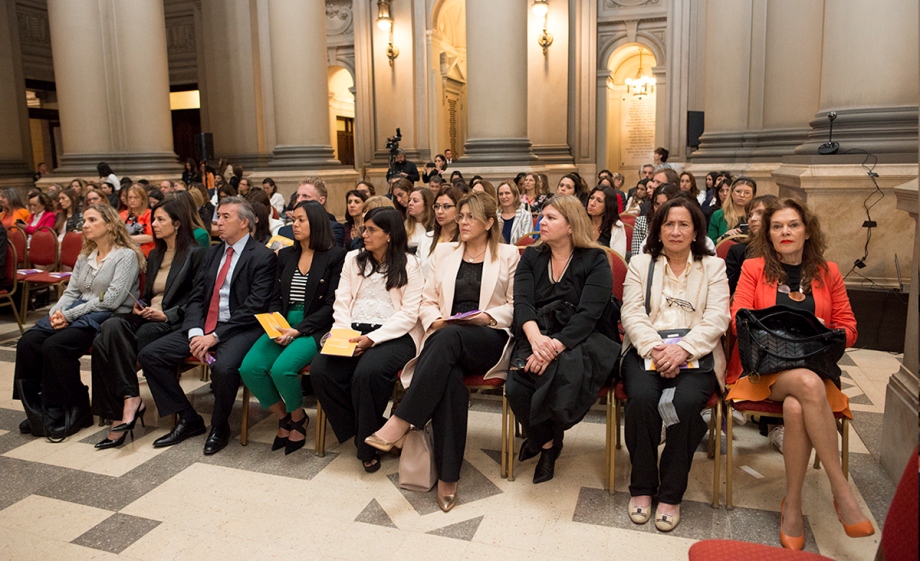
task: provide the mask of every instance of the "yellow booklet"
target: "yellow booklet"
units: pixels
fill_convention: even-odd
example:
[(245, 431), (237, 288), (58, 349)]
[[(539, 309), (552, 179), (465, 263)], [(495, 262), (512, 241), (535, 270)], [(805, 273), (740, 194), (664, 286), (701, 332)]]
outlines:
[(361, 336), (360, 332), (350, 329), (336, 328), (331, 330), (327, 336), (323, 345), (321, 353), (325, 355), (352, 357), (357, 345), (355, 342), (350, 342), (350, 340)]
[(266, 313), (256, 314), (255, 316), (263, 328), (270, 338), (274, 339), (282, 335), (280, 329), (290, 329), (290, 326), (284, 317), (278, 312)]
[(293, 245), (294, 241), (288, 238), (279, 235), (275, 235), (266, 243), (266, 247), (274, 251), (281, 249), (285, 247), (289, 247)]

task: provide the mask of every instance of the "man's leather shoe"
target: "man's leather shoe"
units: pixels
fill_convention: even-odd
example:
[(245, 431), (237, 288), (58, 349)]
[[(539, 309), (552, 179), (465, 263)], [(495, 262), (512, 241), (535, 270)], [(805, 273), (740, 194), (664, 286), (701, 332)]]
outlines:
[(204, 434), (206, 428), (203, 420), (199, 415), (192, 420), (180, 419), (174, 429), (168, 434), (153, 441), (153, 447), (158, 448), (170, 446), (180, 443), (188, 438)]
[(229, 427), (223, 426), (213, 426), (206, 441), (203, 452), (206, 455), (212, 455), (220, 451), (228, 445), (230, 438), (230, 432)]

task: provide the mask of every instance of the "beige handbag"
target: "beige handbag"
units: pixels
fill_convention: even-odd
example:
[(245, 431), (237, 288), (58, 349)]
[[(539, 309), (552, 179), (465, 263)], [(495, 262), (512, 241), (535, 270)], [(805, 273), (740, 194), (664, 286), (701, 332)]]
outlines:
[(406, 436), (400, 458), (398, 472), (400, 488), (408, 490), (427, 492), (437, 483), (437, 469), (433, 456), (434, 449), (432, 428), (430, 422), (420, 429), (413, 427)]

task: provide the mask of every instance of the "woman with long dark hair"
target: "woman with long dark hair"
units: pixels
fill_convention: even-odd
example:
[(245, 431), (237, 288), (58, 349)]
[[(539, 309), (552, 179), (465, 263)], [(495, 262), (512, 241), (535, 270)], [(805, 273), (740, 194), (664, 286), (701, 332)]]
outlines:
[(18, 221), (28, 224), (30, 220), (31, 215), (24, 202), (20, 190), (13, 188), (7, 188), (0, 191), (0, 222), (2, 222), (2, 226), (8, 229)]
[(631, 255), (637, 255), (642, 253), (642, 248), (648, 232), (648, 226), (658, 208), (665, 202), (677, 196), (679, 192), (679, 188), (675, 185), (668, 183), (659, 184), (652, 193), (647, 207), (646, 212), (636, 218), (632, 240)]
[(141, 349), (162, 336), (181, 328), (185, 306), (191, 293), (205, 252), (194, 240), (188, 209), (180, 200), (168, 200), (154, 206), (152, 226), (155, 247), (149, 254), (146, 279), (140, 299), (130, 312), (115, 314), (103, 323), (99, 333), (93, 342), (92, 365), (92, 399), (93, 413), (104, 419), (113, 419), (112, 427), (106, 438), (95, 445), (97, 449), (114, 448), (123, 445), (128, 432), (132, 432), (139, 417), (143, 424), (143, 415), (146, 409), (140, 397), (136, 368), (137, 356)]
[(344, 244), (345, 248), (351, 249), (353, 240), (360, 239), (364, 212), (363, 206), (369, 195), (363, 190), (352, 189), (346, 193), (346, 211), (344, 227)]
[(79, 204), (77, 196), (73, 190), (68, 188), (58, 193), (57, 198), (57, 214), (54, 229), (58, 234), (58, 239), (63, 241), (64, 235), (68, 232), (79, 231), (82, 226), (82, 215), (79, 209)]
[(321, 338), (332, 326), (335, 291), (338, 287), (346, 252), (343, 248), (336, 247), (328, 217), (322, 205), (314, 201), (304, 201), (294, 208), (292, 228), (295, 244), (279, 250), (277, 275), (279, 290), (268, 311), (281, 313), (291, 327), (283, 330), (278, 338), (271, 338), (266, 334), (262, 335), (248, 352), (239, 369), (242, 380), (263, 406), (272, 412), (278, 420), (278, 430), (271, 450), (285, 449), (285, 455), (304, 447), (308, 419), (302, 407), (302, 392), (298, 373), (313, 360), (320, 348)]
[(399, 371), (415, 354), (423, 334), (418, 319), (423, 283), (417, 259), (407, 253), (407, 238), (402, 217), (396, 209), (383, 207), (370, 210), (364, 217), (363, 249), (352, 251), (346, 256), (333, 307), (333, 328), (357, 330), (361, 335), (351, 341), (357, 345), (352, 357), (329, 356), (321, 354), (315, 357), (311, 369), (311, 379), (318, 398), (339, 441), (343, 442), (354, 437), (358, 457), (367, 472), (374, 472), (380, 469), (380, 458), (375, 449), (365, 443), (365, 439), (378, 430)]
[[(383, 427), (365, 440), (368, 445), (385, 452), (399, 445), (411, 426), (423, 427), (431, 420), (434, 439), (434, 459), (438, 468), (437, 503), (445, 513), (457, 504), (457, 488), (466, 442), (468, 407), (468, 394), (462, 379), (467, 374), (483, 374), (486, 379), (507, 377), (507, 350), (510, 344), (510, 329), (513, 318), (513, 281), (519, 255), (516, 247), (502, 243), (497, 217), (497, 201), (486, 193), (472, 193), (460, 200), (457, 218), (461, 241), (439, 245), (432, 259), (432, 265), (419, 312), (420, 323), (427, 336), (419, 355), (403, 367), (401, 381), (408, 391), (394, 413)], [(454, 315), (478, 312), (457, 322), (448, 320)]]
[(620, 220), (617, 210), (618, 204), (616, 193), (612, 188), (599, 186), (592, 189), (587, 205), (587, 213), (591, 222), (593, 239), (599, 244), (612, 249), (625, 259), (627, 250), (626, 243), (626, 234), (625, 227)]
[(181, 177), (182, 181), (188, 185), (193, 182), (200, 182), (200, 174), (198, 171), (198, 166), (195, 160), (189, 157), (184, 164), (184, 169)]
[(574, 196), (580, 200), (585, 207), (588, 203), (589, 193), (587, 184), (581, 176), (576, 172), (564, 175), (558, 182), (556, 194)]

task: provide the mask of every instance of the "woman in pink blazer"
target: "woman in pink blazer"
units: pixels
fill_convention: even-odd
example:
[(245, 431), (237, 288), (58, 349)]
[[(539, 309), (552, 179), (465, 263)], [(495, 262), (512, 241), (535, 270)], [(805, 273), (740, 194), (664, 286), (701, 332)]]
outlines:
[[(461, 241), (439, 245), (431, 257), (431, 268), (423, 295), (419, 318), (426, 335), (420, 354), (404, 367), (401, 380), (408, 390), (393, 416), (380, 430), (366, 440), (368, 444), (383, 451), (398, 447), (411, 426), (422, 427), (431, 420), (434, 439), (435, 459), (438, 469), (438, 505), (445, 512), (450, 511), (457, 502), (457, 486), (465, 448), (468, 411), (468, 393), (463, 383), (464, 375), (482, 375), (486, 378), (506, 378), (510, 352), (510, 327), (513, 320), (513, 280), (519, 257), (516, 247), (501, 243), (502, 235), (497, 216), (497, 202), (484, 192), (474, 192), (459, 201), (457, 218)], [(452, 316), (476, 312), (460, 320), (452, 320)]]
[(364, 443), (365, 439), (379, 428), (399, 371), (408, 360), (415, 356), (423, 334), (417, 320), (423, 285), (418, 259), (407, 253), (407, 237), (402, 218), (394, 208), (383, 207), (370, 210), (365, 216), (363, 234), (364, 248), (350, 252), (346, 256), (333, 307), (333, 328), (354, 329), (363, 335), (352, 340), (358, 344), (351, 358), (318, 354), (311, 364), (311, 383), (339, 441), (343, 442), (354, 437), (358, 456), (367, 472), (376, 472), (380, 467), (378, 451)]
[(36, 190), (30, 193), (29, 202), (29, 206), (32, 213), (29, 223), (24, 226), (25, 233), (30, 236), (43, 227), (47, 227), (53, 229), (56, 219), (56, 215), (54, 212), (54, 203), (48, 196), (40, 191)]

